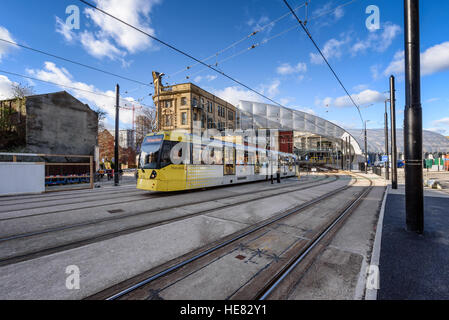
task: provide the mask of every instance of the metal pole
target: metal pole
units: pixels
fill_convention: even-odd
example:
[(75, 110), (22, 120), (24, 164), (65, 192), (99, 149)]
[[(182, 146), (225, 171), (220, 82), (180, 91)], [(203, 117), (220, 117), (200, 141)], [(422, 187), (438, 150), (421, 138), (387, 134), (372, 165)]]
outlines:
[(352, 171), (352, 159), (351, 144), (351, 136), (349, 136), (349, 142), (348, 146), (349, 154), (349, 162), (348, 167), (349, 165), (349, 171)]
[(115, 129), (115, 137), (114, 166), (114, 185), (117, 186), (119, 185), (119, 104), (120, 88), (118, 84), (116, 86), (116, 108)]
[(404, 0), (405, 14), (405, 49), (406, 101), (404, 127), (405, 165), (406, 221), (408, 230), (422, 234), (424, 231), (424, 211), (422, 157), (422, 115), (420, 73), (420, 38), (419, 15), (419, 0)]
[(397, 154), (396, 131), (396, 122), (395, 101), (396, 103), (395, 94), (395, 80), (394, 76), (390, 76), (390, 103), (391, 111), (390, 109), (391, 123), (391, 142), (392, 164), (392, 189), (398, 189), (397, 174)]
[(368, 167), (368, 157), (367, 140), (367, 122), (365, 119), (365, 130), (364, 134), (365, 150), (365, 174), (369, 173), (368, 172), (367, 165)]
[(341, 144), (341, 151), (340, 155), (341, 169), (344, 170), (344, 142), (342, 139)]
[(387, 157), (387, 161), (385, 163), (385, 178), (388, 182), (389, 178), (389, 146), (388, 139), (389, 141), (388, 134), (388, 120), (387, 105), (387, 101), (389, 100), (385, 100), (385, 113), (384, 117), (385, 127), (385, 153)]
[(348, 168), (347, 152), (348, 139), (346, 136), (344, 146), (345, 151), (344, 152), (344, 158), (345, 170), (349, 169)]

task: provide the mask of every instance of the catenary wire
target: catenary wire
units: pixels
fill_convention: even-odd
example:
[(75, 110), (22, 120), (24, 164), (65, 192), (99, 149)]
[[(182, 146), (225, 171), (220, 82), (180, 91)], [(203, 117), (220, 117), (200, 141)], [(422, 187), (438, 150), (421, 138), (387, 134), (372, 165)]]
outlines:
[[(53, 85), (70, 89), (88, 93), (113, 99), (117, 98), (114, 96), (107, 95), (103, 93), (97, 92), (92, 91), (62, 84), (54, 82), (44, 80), (28, 76), (3, 70), (0, 70), (0, 73), (6, 74), (23, 78), (35, 81), (38, 81), (46, 83)], [(136, 101), (130, 101), (124, 98), (120, 98), (121, 101), (125, 103), (131, 104), (132, 103), (137, 103), (145, 107), (152, 108), (154, 107), (150, 106), (149, 106)]]
[(314, 40), (311, 34), (307, 28), (302, 21), (301, 21), (287, 1), (288, 0), (283, 0), (286, 5), (290, 10), (300, 25), (314, 45), (326, 63), (337, 80), (346, 93), (349, 98), (357, 109), (363, 125), (364, 121), (359, 107), (354, 100), (338, 76), (317, 44)]
[[(232, 81), (251, 91), (273, 103), (278, 106), (285, 108), (285, 106), (261, 93), (245, 84), (239, 81), (225, 73), (205, 63), (189, 54), (158, 38), (119, 18), (107, 12), (84, 0), (78, 0), (81, 2), (94, 9), (127, 26), (145, 35), (163, 45), (197, 62), (222, 75)], [(319, 127), (316, 123), (305, 118), (305, 120), (311, 123), (315, 126), (325, 130), (325, 128)], [(297, 17), (295, 13), (294, 16)]]
[(104, 70), (88, 65), (60, 56), (47, 52), (37, 49), (21, 44), (1, 38), (0, 37), (0, 41), (26, 49), (32, 51), (45, 55), (64, 61), (93, 70), (99, 72), (106, 74), (139, 84), (143, 86), (149, 86), (150, 88), (151, 84), (150, 83), (146, 83), (126, 77)]

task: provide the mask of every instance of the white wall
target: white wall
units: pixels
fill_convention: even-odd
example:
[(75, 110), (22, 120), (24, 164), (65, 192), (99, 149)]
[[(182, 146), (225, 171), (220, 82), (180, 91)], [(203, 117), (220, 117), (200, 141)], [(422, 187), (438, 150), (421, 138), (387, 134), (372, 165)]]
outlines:
[(13, 162), (0, 162), (0, 196), (5, 195), (9, 195), (31, 193), (41, 193), (45, 191), (45, 164), (35, 163)]

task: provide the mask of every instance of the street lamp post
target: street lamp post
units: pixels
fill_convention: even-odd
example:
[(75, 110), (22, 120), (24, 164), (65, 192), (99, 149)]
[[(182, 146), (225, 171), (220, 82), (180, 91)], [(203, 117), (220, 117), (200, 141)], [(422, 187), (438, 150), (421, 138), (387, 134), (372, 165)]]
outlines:
[(408, 230), (422, 234), (424, 231), (424, 208), (422, 158), (422, 116), (421, 93), (420, 50), (419, 0), (404, 0), (405, 48), (405, 71), (406, 105), (404, 115), (404, 143), (405, 165), (406, 222)]
[(118, 84), (116, 86), (116, 107), (115, 128), (115, 135), (114, 156), (114, 186), (119, 186), (119, 128), (120, 130), (119, 124), (119, 120), (120, 98), (120, 88)]
[(396, 121), (395, 100), (396, 102), (395, 95), (395, 80), (394, 76), (390, 76), (390, 101), (391, 133), (391, 142), (392, 164), (392, 189), (398, 189), (397, 174), (397, 154), (396, 131)]
[(367, 122), (369, 122), (369, 120), (365, 120), (364, 140), (365, 146), (365, 174), (369, 173), (368, 172), (368, 168), (367, 170), (368, 164), (368, 157), (367, 140)]
[(385, 102), (385, 114), (384, 118), (385, 124), (385, 151), (387, 158), (387, 160), (385, 164), (385, 178), (388, 182), (389, 178), (389, 155), (388, 128), (388, 119), (387, 106), (387, 102), (389, 102), (389, 99), (386, 99)]

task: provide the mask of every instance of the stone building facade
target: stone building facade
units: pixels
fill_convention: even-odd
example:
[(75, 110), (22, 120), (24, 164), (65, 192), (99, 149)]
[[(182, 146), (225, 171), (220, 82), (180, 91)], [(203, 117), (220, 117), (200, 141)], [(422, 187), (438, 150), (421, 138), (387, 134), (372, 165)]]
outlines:
[(0, 151), (47, 154), (82, 155), (95, 155), (95, 149), (97, 145), (98, 129), (98, 114), (87, 105), (78, 100), (66, 91), (30, 96), (20, 99), (0, 101), (0, 136), (9, 138), (0, 140)]
[(217, 129), (221, 131), (227, 129), (235, 129), (238, 127), (239, 117), (236, 107), (229, 103), (191, 83), (187, 83), (170, 86), (162, 86), (162, 77), (158, 72), (153, 72), (153, 76), (155, 91), (153, 98), (155, 105), (157, 106), (158, 130), (165, 130), (184, 129), (188, 131), (192, 130), (194, 121), (200, 121), (202, 129)]

